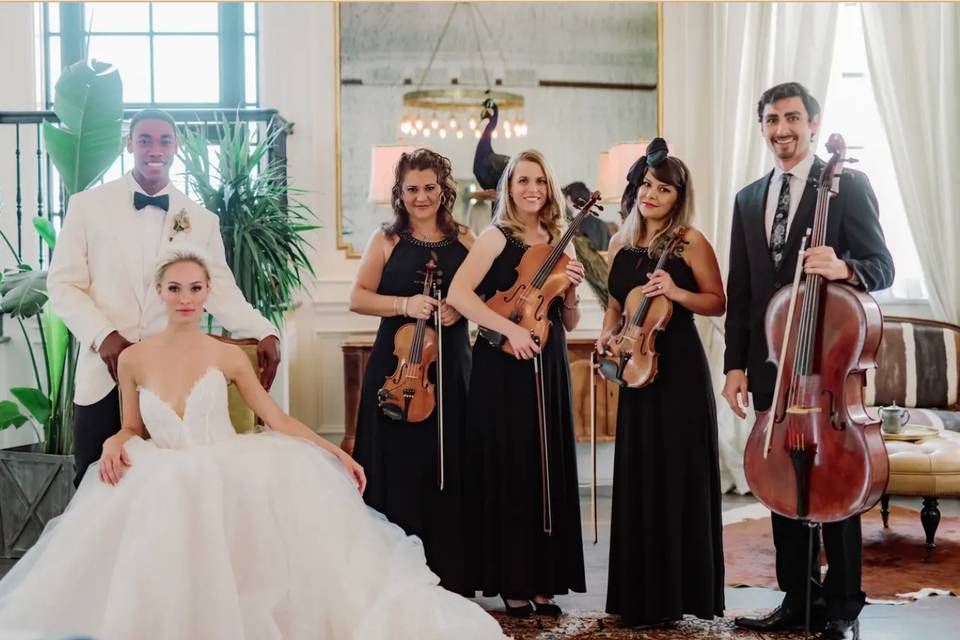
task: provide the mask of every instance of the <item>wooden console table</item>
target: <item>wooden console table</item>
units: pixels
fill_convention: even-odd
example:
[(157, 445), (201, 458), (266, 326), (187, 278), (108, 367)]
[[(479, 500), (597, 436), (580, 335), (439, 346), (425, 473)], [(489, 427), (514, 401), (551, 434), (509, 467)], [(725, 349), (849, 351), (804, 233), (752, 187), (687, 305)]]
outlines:
[[(349, 337), (342, 346), (344, 374), (345, 433), (341, 446), (345, 451), (352, 453), (354, 444), (361, 389), (365, 370), (373, 343), (373, 336), (367, 334)], [(589, 394), (590, 354), (595, 340), (583, 338), (571, 338), (567, 340), (571, 374), (575, 434), (577, 441), (589, 441)], [(618, 386), (603, 379), (594, 372), (597, 382), (597, 442), (610, 442), (615, 440)]]

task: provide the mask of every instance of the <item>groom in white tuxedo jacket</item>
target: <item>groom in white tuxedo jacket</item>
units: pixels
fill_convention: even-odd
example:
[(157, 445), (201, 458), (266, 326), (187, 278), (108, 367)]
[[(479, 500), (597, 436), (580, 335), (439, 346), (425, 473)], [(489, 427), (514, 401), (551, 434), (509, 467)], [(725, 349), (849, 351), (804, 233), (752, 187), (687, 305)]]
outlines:
[(177, 151), (176, 122), (164, 111), (150, 109), (139, 112), (131, 120), (127, 148), (134, 156), (134, 168), (123, 177), (71, 197), (46, 280), (51, 303), (80, 343), (75, 386), (74, 448), (77, 486), (90, 463), (99, 459), (104, 440), (120, 428), (119, 392), (117, 385), (117, 357), (127, 346), (162, 330), (166, 320), (165, 309), (153, 285), (154, 269), (160, 252), (185, 242), (207, 251), (212, 285), (206, 307), (234, 336), (257, 338), (261, 383), (269, 390), (280, 360), (279, 339), (274, 326), (246, 301), (226, 263), (218, 216), (195, 203), (170, 183), (169, 172)]

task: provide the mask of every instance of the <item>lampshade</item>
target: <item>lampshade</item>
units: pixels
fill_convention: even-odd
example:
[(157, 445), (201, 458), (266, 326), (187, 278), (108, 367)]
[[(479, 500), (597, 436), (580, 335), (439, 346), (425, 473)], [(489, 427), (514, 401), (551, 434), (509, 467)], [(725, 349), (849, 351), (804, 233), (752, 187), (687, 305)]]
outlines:
[(603, 195), (603, 202), (619, 202), (627, 183), (626, 175), (632, 165), (645, 151), (646, 143), (641, 140), (637, 142), (617, 144), (607, 151), (600, 154), (598, 182), (598, 188)]
[(608, 151), (604, 151), (599, 154), (598, 173), (596, 184), (597, 184), (597, 189), (602, 195), (602, 201), (609, 201), (616, 187), (616, 183), (612, 172), (609, 167), (610, 157)]
[(370, 187), (368, 199), (379, 205), (390, 205), (392, 201), (392, 190), (394, 183), (396, 166), (402, 153), (414, 151), (417, 147), (405, 145), (373, 145), (371, 152), (371, 168)]

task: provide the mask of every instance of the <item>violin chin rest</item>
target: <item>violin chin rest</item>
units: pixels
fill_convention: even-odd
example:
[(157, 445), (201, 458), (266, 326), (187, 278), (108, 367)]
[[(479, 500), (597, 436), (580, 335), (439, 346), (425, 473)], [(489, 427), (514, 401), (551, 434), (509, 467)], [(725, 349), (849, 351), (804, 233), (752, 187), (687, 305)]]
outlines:
[(621, 379), (619, 375), (617, 363), (609, 359), (601, 359), (599, 362), (599, 369), (605, 378), (621, 386), (627, 386), (624, 380)]
[(381, 409), (388, 418), (399, 421), (403, 419), (403, 408), (394, 404), (386, 403), (381, 405)]

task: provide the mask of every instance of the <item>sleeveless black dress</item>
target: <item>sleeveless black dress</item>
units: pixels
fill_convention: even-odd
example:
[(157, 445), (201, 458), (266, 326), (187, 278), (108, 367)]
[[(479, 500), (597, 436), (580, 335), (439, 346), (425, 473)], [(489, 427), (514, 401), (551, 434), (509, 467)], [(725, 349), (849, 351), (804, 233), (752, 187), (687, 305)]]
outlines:
[[(708, 619), (724, 614), (724, 574), (716, 408), (707, 360), (690, 311), (675, 302), (671, 320), (655, 340), (659, 356), (657, 378), (644, 389), (620, 389), (615, 452), (611, 535), (606, 612), (620, 615), (627, 626), (681, 619), (685, 613)], [(608, 279), (610, 294), (623, 305), (628, 293), (635, 287), (646, 283), (657, 262), (643, 248), (625, 247), (616, 254)], [(664, 267), (679, 288), (698, 291), (692, 269), (676, 254), (668, 258)]]
[[(463, 466), (466, 393), (471, 359), (466, 318), (442, 329), (443, 373), (442, 395), (444, 419), (444, 491), (438, 489), (438, 471), (437, 409), (425, 422), (409, 423), (389, 419), (378, 406), (377, 393), (398, 365), (394, 352), (394, 337), (400, 326), (417, 321), (403, 316), (382, 318), (365, 372), (358, 415), (354, 457), (364, 467), (368, 482), (364, 497), (367, 504), (385, 515), (388, 519), (422, 540), (428, 565), (440, 577), (442, 586), (453, 592), (472, 595), (466, 576), (463, 507)], [(467, 254), (467, 249), (455, 238), (434, 242), (423, 242), (401, 232), (400, 238), (384, 267), (377, 293), (390, 296), (410, 296), (422, 293), (422, 273), (432, 252), (436, 254), (444, 299), (451, 280)]]
[[(491, 345), (479, 335), (474, 344), (467, 422), (469, 466), (467, 495), (470, 519), (471, 586), (487, 595), (528, 600), (537, 594), (552, 595), (586, 591), (585, 583), (571, 393), (566, 342), (559, 299), (548, 313), (553, 322), (542, 353), (552, 510), (552, 535), (546, 535), (543, 530), (539, 426), (535, 390), (534, 366), (532, 360), (518, 360)], [(476, 291), (487, 300), (497, 291), (509, 289), (516, 279), (516, 267), (528, 247), (505, 231), (507, 242)]]

